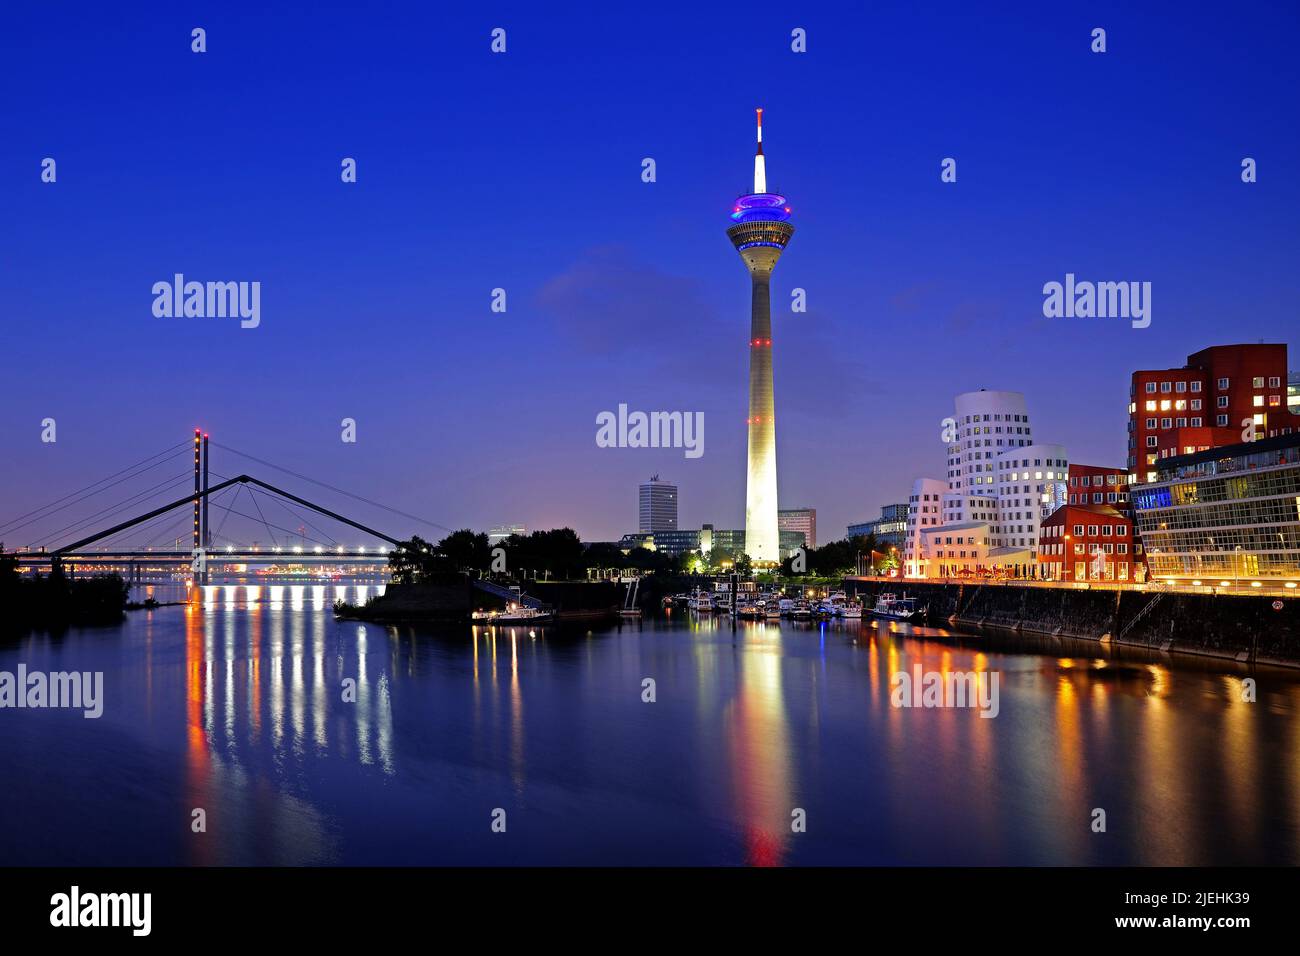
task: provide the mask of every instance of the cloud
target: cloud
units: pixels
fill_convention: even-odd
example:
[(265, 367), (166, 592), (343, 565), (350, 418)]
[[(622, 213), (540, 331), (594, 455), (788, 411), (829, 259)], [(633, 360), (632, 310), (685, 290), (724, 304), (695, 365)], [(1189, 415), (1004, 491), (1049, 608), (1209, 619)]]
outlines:
[(538, 306), (555, 319), (557, 331), (570, 340), (575, 348), (588, 353), (637, 357), (639, 372), (696, 378), (716, 365), (710, 359), (733, 338), (743, 342), (741, 326), (723, 322), (716, 308), (708, 302), (704, 284), (697, 279), (669, 274), (639, 260), (622, 246), (599, 246), (587, 250), (571, 266), (545, 283), (536, 296)]

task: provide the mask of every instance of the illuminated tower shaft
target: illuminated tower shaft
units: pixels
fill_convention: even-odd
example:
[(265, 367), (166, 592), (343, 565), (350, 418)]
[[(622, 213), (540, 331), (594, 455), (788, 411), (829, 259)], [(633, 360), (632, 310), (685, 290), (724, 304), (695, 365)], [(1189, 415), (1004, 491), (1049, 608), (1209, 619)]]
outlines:
[(745, 552), (755, 563), (775, 563), (780, 561), (775, 423), (770, 296), (770, 275), (793, 233), (785, 197), (766, 191), (766, 171), (762, 148), (761, 113), (759, 109), (754, 192), (737, 198), (731, 217), (736, 223), (727, 232), (746, 265), (751, 276), (751, 311), (747, 479)]

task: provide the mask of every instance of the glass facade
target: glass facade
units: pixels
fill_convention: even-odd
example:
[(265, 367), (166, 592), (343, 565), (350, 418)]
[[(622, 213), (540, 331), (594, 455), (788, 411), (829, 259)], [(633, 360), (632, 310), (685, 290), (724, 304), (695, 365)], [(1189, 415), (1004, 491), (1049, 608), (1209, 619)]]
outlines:
[(1288, 435), (1166, 460), (1154, 483), (1135, 486), (1132, 496), (1137, 524), (1146, 547), (1147, 563), (1152, 577), (1199, 578), (1244, 581), (1300, 577), (1300, 436)]

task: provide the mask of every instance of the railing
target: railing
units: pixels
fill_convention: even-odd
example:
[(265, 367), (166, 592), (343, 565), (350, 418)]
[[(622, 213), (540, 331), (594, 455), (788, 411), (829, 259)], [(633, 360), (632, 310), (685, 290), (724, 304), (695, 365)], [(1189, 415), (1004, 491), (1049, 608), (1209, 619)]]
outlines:
[(1169, 591), (1162, 588), (1155, 595), (1141, 610), (1131, 618), (1119, 632), (1118, 639), (1121, 639), (1161, 601)]

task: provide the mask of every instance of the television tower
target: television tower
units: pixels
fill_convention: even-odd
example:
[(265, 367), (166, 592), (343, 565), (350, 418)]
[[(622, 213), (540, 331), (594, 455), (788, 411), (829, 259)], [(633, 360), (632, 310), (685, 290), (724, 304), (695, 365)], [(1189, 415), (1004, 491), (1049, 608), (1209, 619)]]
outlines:
[(730, 216), (734, 224), (726, 231), (748, 269), (751, 280), (751, 306), (747, 484), (745, 538), (745, 552), (756, 565), (780, 563), (772, 350), (770, 295), (770, 275), (795, 230), (789, 221), (791, 211), (784, 196), (768, 192), (762, 140), (762, 108), (757, 110), (757, 149), (755, 158), (753, 192), (737, 197)]

